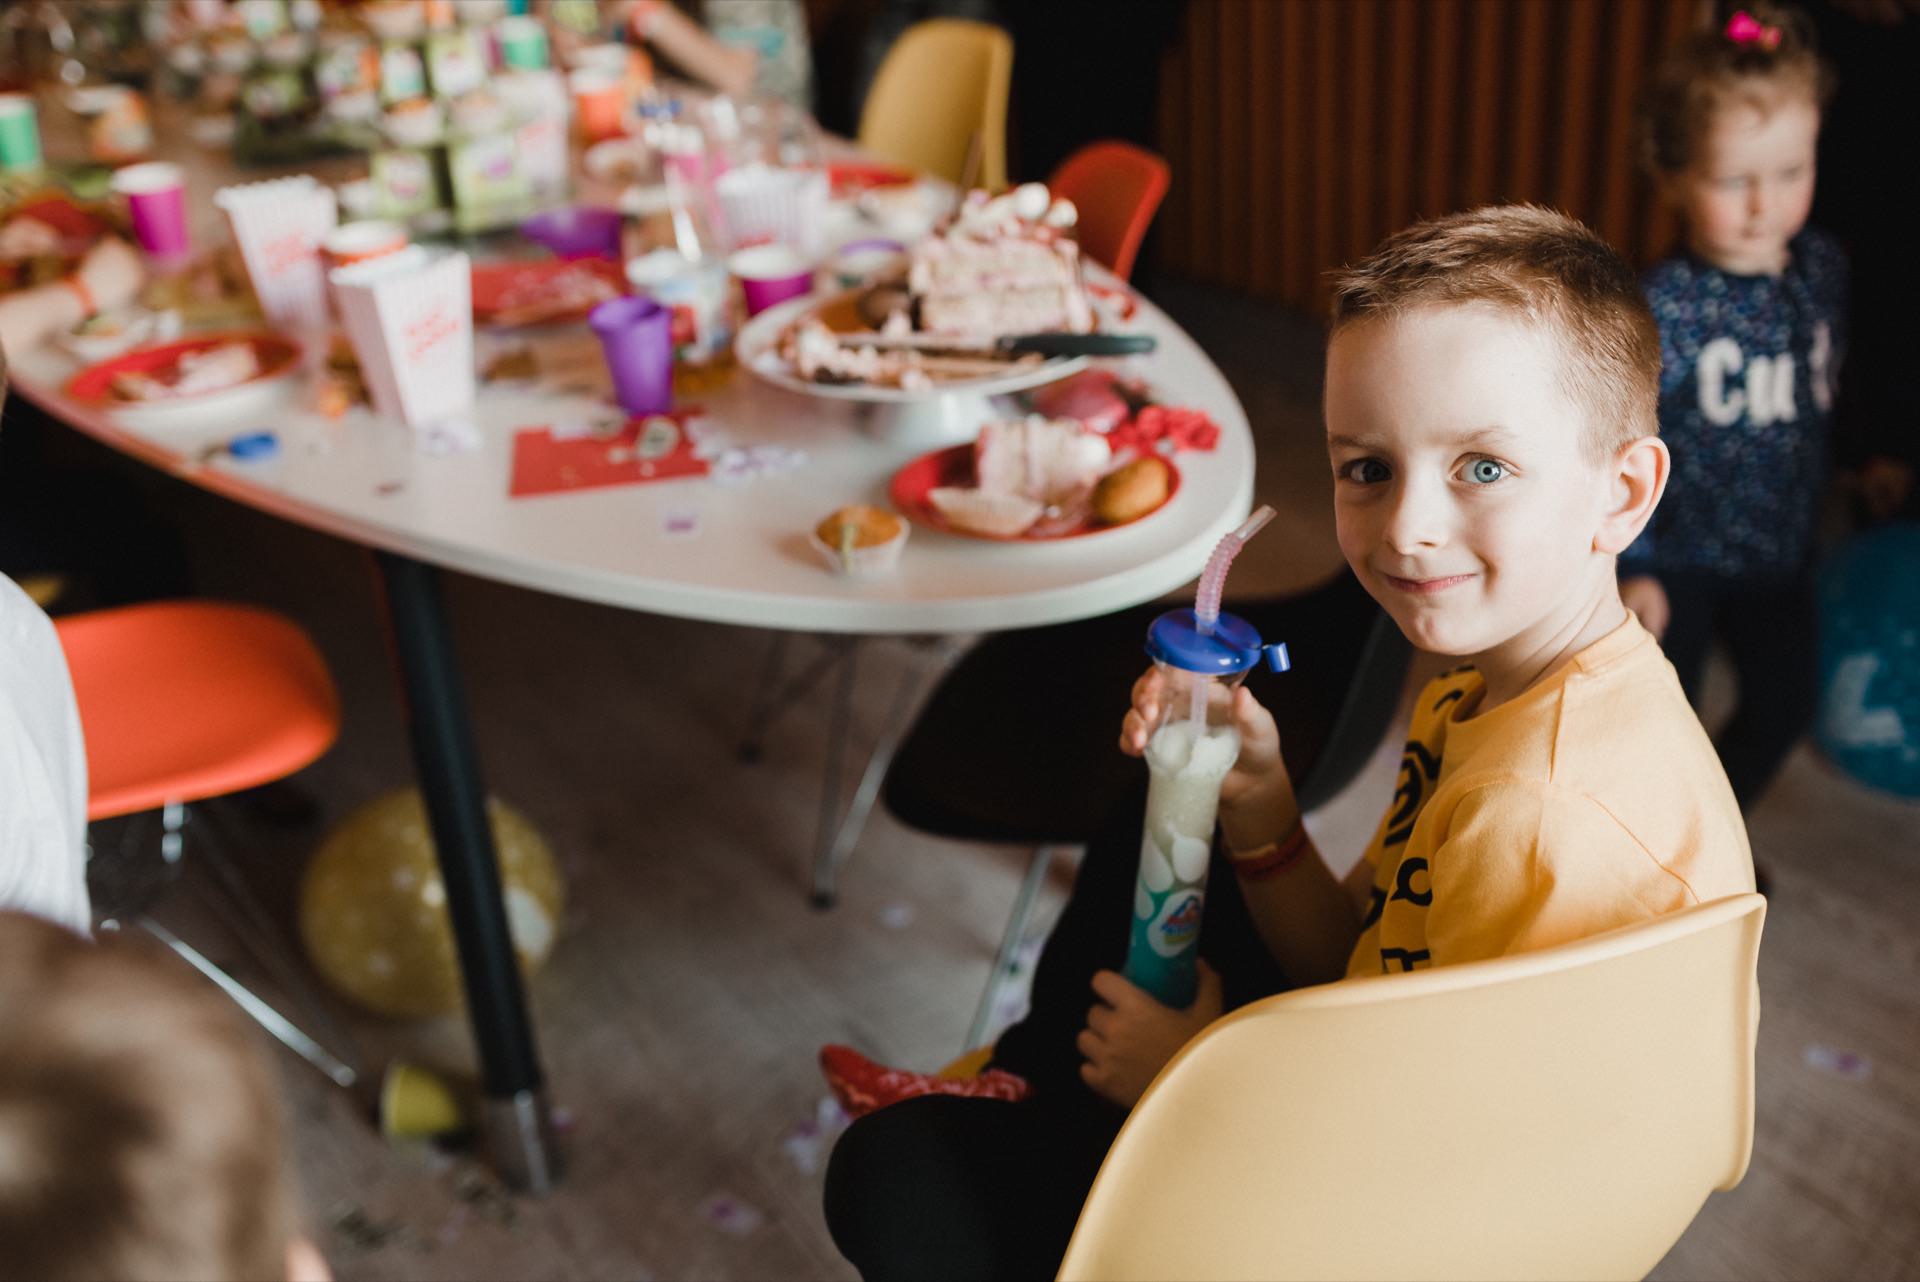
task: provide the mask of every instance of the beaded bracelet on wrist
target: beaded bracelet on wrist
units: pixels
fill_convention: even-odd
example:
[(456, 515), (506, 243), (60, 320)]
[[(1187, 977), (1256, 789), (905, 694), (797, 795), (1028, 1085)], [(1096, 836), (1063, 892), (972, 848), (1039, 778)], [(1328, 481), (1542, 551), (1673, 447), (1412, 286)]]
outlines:
[(1239, 877), (1257, 880), (1277, 875), (1292, 867), (1309, 851), (1310, 842), (1302, 820), (1296, 819), (1292, 826), (1278, 840), (1270, 841), (1243, 855), (1235, 854), (1232, 859), (1232, 865)]

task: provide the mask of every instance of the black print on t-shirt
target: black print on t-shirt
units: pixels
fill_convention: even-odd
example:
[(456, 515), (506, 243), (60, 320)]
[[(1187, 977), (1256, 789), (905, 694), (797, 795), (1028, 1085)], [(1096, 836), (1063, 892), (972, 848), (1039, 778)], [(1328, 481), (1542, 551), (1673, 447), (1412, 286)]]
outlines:
[(1361, 926), (1362, 933), (1371, 928), (1381, 917), (1388, 898), (1387, 893), (1377, 886), (1369, 887), (1371, 899), (1369, 909)]
[(1410, 740), (1406, 746), (1400, 770), (1399, 781), (1395, 794), (1395, 808), (1388, 822), (1388, 830), (1382, 841), (1383, 848), (1403, 844), (1410, 836), (1428, 785), (1438, 776), (1439, 759), (1418, 741)]
[(1435, 701), (1432, 707), (1432, 711), (1437, 712), (1451, 703), (1461, 700), (1465, 693), (1464, 689), (1456, 688), (1448, 691)]
[(1428, 888), (1424, 891), (1416, 891), (1412, 884), (1414, 875), (1428, 872), (1429, 862), (1423, 858), (1413, 858), (1402, 861), (1398, 868), (1396, 878), (1396, 887), (1390, 898), (1395, 901), (1406, 901), (1421, 907), (1430, 906), (1433, 898), (1430, 875), (1427, 882)]
[(1381, 948), (1382, 970), (1389, 973), (1394, 969), (1393, 963), (1398, 963), (1398, 969), (1404, 972), (1414, 970), (1418, 964), (1430, 962), (1430, 949), (1411, 950), (1394, 948)]

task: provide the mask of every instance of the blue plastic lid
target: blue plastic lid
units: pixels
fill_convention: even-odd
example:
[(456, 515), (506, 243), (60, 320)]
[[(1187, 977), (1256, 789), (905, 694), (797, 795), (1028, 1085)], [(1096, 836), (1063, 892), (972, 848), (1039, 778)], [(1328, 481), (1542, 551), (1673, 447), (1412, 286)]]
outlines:
[(1189, 671), (1225, 676), (1246, 672), (1264, 659), (1275, 673), (1287, 671), (1291, 665), (1285, 644), (1265, 645), (1255, 628), (1244, 620), (1225, 611), (1219, 615), (1210, 634), (1201, 634), (1193, 609), (1179, 609), (1161, 615), (1149, 626), (1146, 651), (1153, 660)]
[(235, 437), (227, 443), (227, 451), (234, 458), (244, 460), (258, 460), (274, 456), (279, 448), (277, 436), (272, 431), (261, 431)]

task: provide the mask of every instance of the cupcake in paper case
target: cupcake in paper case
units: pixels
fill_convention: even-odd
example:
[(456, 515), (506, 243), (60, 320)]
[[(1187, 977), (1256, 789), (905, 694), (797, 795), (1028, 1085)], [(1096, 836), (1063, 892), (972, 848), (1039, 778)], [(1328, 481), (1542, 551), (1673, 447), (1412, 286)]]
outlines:
[(856, 578), (878, 577), (892, 571), (897, 565), (908, 536), (907, 523), (892, 512), (874, 506), (857, 504), (839, 508), (821, 521), (809, 532), (809, 542), (835, 573)]

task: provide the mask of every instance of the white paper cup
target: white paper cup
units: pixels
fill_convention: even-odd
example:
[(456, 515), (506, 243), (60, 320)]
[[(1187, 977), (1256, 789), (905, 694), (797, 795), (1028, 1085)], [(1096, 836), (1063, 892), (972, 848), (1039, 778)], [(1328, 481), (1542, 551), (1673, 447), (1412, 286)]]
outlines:
[(409, 243), (408, 232), (402, 223), (387, 220), (372, 219), (341, 224), (323, 239), (322, 248), (329, 271), (403, 250)]

